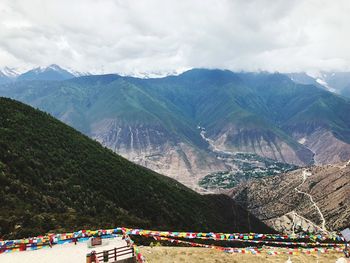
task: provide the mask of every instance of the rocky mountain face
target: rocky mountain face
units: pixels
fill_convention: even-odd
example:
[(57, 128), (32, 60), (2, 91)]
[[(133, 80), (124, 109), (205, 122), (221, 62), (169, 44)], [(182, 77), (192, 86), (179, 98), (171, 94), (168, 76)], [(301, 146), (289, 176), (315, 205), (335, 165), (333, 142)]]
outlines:
[(297, 132), (294, 133), (293, 137), (297, 139), (300, 143), (304, 145), (313, 152), (316, 153), (314, 158), (315, 164), (319, 164), (336, 163), (341, 162), (347, 159), (350, 155), (350, 151), (349, 144), (343, 141), (338, 139), (333, 133), (328, 130), (323, 128), (320, 128), (309, 134), (300, 134)]
[(127, 122), (116, 119), (103, 120), (92, 123), (90, 136), (105, 146), (111, 149), (126, 158), (150, 169), (169, 176), (197, 191), (201, 191), (197, 183), (198, 179), (198, 175), (204, 174), (205, 175), (220, 170), (226, 170), (226, 166), (212, 154), (184, 140), (180, 140), (173, 135), (161, 123), (149, 124), (141, 122), (133, 125)]
[(246, 128), (234, 124), (230, 124), (223, 127), (223, 129), (212, 137), (212, 139), (216, 148), (220, 148), (232, 152), (237, 152), (254, 153), (267, 158), (273, 159), (277, 161), (294, 164), (302, 166), (310, 162), (313, 157), (311, 152), (307, 149), (298, 145), (291, 145), (282, 138), (272, 131)]
[[(96, 140), (105, 146), (133, 161), (156, 171), (170, 176), (197, 190), (198, 182), (209, 174), (239, 170), (232, 162), (232, 158), (222, 158), (220, 153), (225, 152), (232, 156), (240, 152), (247, 153), (281, 163), (287, 163), (302, 166), (318, 163), (323, 164), (348, 160), (350, 149), (350, 107), (350, 101), (325, 90), (311, 85), (296, 84), (283, 74), (255, 73), (237, 73), (221, 70), (193, 69), (180, 75), (154, 79), (143, 79), (113, 75), (87, 76), (58, 81), (24, 81), (5, 84), (0, 86), (0, 95), (17, 99), (47, 112)], [(259, 161), (254, 159), (249, 162)]]
[(335, 165), (317, 166), (297, 170), (280, 175), (242, 183), (228, 192), (230, 196), (244, 207), (245, 207), (261, 220), (278, 231), (290, 233), (299, 231), (310, 232), (324, 232), (343, 229), (350, 226), (350, 162)]

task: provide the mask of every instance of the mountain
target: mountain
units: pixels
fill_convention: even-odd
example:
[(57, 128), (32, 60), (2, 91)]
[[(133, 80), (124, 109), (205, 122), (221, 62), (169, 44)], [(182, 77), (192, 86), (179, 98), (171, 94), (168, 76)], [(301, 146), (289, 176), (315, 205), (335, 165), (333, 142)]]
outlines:
[[(265, 157), (299, 165), (311, 164), (314, 160), (317, 163), (324, 163), (348, 160), (350, 156), (349, 147), (349, 130), (350, 120), (345, 113), (350, 110), (349, 101), (326, 91), (313, 86), (296, 84), (284, 75), (280, 74), (258, 73), (238, 73), (216, 70), (191, 70), (177, 77), (172, 77), (148, 81), (146, 90), (181, 109), (183, 114), (193, 122), (206, 129), (206, 136), (212, 141), (212, 146), (225, 151), (238, 152), (253, 152)], [(322, 136), (322, 141), (317, 137)]]
[(72, 73), (58, 66), (58, 65), (53, 64), (47, 67), (41, 67), (35, 68), (24, 73), (19, 75), (17, 78), (18, 81), (39, 80), (51, 80), (49, 81), (56, 80), (61, 80), (70, 79), (76, 77)]
[(16, 98), (50, 113), (70, 125), (76, 128), (120, 154), (129, 159), (161, 173), (165, 173), (194, 188), (197, 186), (197, 178), (193, 175), (202, 174), (206, 175), (211, 172), (225, 169), (225, 165), (212, 154), (206, 151), (207, 144), (201, 137), (196, 127), (180, 114), (160, 100), (155, 98), (142, 89), (117, 75), (105, 75), (101, 76), (88, 76), (61, 82), (19, 82), (12, 86), (3, 86), (4, 90), (11, 92), (7, 96)]
[(287, 73), (286, 75), (290, 77), (291, 80), (297, 83), (307, 85), (312, 85), (320, 88), (327, 89), (326, 85), (328, 85), (323, 81), (321, 80), (311, 76), (304, 72), (298, 72), (294, 73)]
[(321, 71), (320, 73), (315, 75), (316, 76), (311, 76), (305, 73), (293, 73), (287, 74), (291, 79), (297, 83), (306, 84), (311, 84), (317, 86), (322, 87), (331, 91), (350, 98), (350, 72), (333, 72)]
[(0, 84), (8, 83), (15, 80), (19, 73), (14, 69), (13, 68), (5, 67), (1, 69), (0, 70)]
[(350, 72), (323, 72), (322, 74), (322, 78), (327, 82), (329, 86), (334, 88), (339, 94), (350, 97), (349, 96), (350, 90)]
[(12, 237), (21, 237), (42, 234), (48, 231), (60, 231), (87, 228), (95, 228), (119, 226), (149, 227), (159, 229), (210, 231), (226, 231), (230, 232), (243, 231), (267, 232), (271, 230), (237, 205), (226, 195), (200, 195), (174, 180), (132, 163), (121, 157), (47, 114), (15, 101), (8, 99), (0, 98), (0, 180), (1, 184), (0, 217), (0, 234), (3, 238)]
[[(152, 79), (143, 79), (110, 74), (106, 75), (85, 76), (61, 81), (25, 81), (0, 85), (0, 95), (17, 99), (49, 113), (130, 160), (171, 177), (198, 191), (198, 184), (206, 175), (231, 173), (238, 169), (233, 157), (238, 153), (249, 153), (248, 164), (258, 162), (271, 164), (270, 160), (276, 161), (279, 168), (283, 162), (303, 167), (314, 163), (319, 164), (335, 163), (350, 160), (350, 115), (350, 100), (312, 85), (297, 84), (284, 74), (262, 72), (258, 73), (233, 72), (224, 70), (194, 69), (175, 76)], [(260, 156), (268, 161), (259, 160)]]
[(350, 226), (350, 162), (340, 164), (306, 168), (294, 171), (285, 174), (252, 181), (240, 184), (228, 192), (236, 201), (245, 207), (265, 223), (281, 232), (291, 232), (300, 230), (306, 232), (322, 232), (321, 228), (327, 231), (340, 230)]
[(348, 85), (342, 90), (341, 94), (346, 97), (350, 98), (350, 84)]

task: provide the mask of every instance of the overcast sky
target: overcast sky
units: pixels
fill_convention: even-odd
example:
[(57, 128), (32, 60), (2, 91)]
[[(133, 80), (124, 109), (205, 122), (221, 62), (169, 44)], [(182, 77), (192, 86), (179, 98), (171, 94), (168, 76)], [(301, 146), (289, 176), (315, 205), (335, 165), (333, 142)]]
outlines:
[(350, 0), (344, 0), (236, 0), (171, 0), (18, 0), (0, 0), (0, 67), (6, 66), (24, 68), (49, 65), (53, 63), (80, 71), (129, 73), (142, 72), (163, 72), (187, 69), (194, 67), (220, 68), (251, 71), (262, 70), (286, 72), (292, 71), (350, 70)]

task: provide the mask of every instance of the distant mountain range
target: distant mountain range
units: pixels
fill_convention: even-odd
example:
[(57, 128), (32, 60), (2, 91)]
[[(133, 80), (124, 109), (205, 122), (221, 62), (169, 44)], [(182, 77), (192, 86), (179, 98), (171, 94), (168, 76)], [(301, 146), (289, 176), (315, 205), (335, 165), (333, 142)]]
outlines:
[(69, 79), (85, 75), (90, 75), (87, 73), (83, 73), (62, 68), (57, 65), (53, 64), (46, 67), (40, 67), (32, 69), (23, 73), (20, 73), (15, 69), (7, 67), (0, 69), (0, 84), (9, 83), (15, 81), (43, 80), (50, 81), (56, 81)]
[(132, 161), (174, 178), (198, 191), (198, 182), (207, 175), (219, 172), (230, 172), (237, 168), (230, 158), (222, 158), (222, 155), (231, 155), (242, 152), (300, 166), (332, 163), (350, 160), (350, 100), (328, 91), (319, 85), (301, 84), (291, 80), (292, 76), (276, 73), (236, 73), (224, 70), (193, 69), (176, 76), (153, 79), (126, 77), (114, 74), (85, 76), (56, 81), (51, 80), (15, 81), (0, 86), (0, 95), (17, 99), (49, 113)]
[[(25, 72), (20, 73), (17, 69), (8, 67), (0, 68), (0, 84), (7, 83), (18, 80), (20, 81), (31, 80), (54, 80), (54, 81), (70, 79), (76, 77), (91, 75), (93, 75), (87, 72), (81, 72), (63, 68), (55, 64), (53, 64), (46, 67), (37, 67)], [(310, 74), (305, 72), (283, 73), (296, 83), (308, 85), (313, 85), (350, 98), (350, 72), (343, 72), (321, 71), (318, 73)], [(179, 75), (179, 71), (174, 71), (166, 73), (161, 71), (157, 72), (148, 73), (144, 72), (133, 72), (132, 77), (145, 79), (152, 78), (162, 78), (168, 76), (172, 76)]]
[(8, 99), (0, 98), (0, 211), (0, 237), (5, 238), (25, 237), (41, 235), (50, 231), (65, 232), (81, 229), (108, 228), (118, 226), (191, 231), (244, 232), (268, 232), (272, 230), (234, 202), (230, 197), (223, 195), (200, 195), (174, 180), (132, 163), (50, 116), (21, 103)]

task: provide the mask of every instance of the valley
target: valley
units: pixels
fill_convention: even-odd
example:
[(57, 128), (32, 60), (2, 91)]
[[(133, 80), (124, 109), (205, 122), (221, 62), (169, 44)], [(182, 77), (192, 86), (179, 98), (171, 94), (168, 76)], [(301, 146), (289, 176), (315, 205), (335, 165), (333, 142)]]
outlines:
[[(244, 178), (239, 170), (252, 177), (260, 177), (290, 170), (294, 167), (301, 167), (316, 164), (339, 163), (349, 159), (350, 151), (350, 119), (346, 112), (350, 112), (350, 101), (315, 86), (296, 84), (285, 75), (277, 73), (237, 73), (226, 70), (193, 69), (176, 76), (170, 76), (154, 79), (144, 79), (113, 74), (105, 75), (92, 75), (59, 79), (61, 75), (66, 77), (67, 71), (60, 73), (58, 66), (52, 66), (47, 77), (44, 68), (33, 72), (40, 75), (40, 79), (15, 81), (0, 85), (0, 95), (19, 100), (49, 113), (133, 162), (173, 178), (199, 192), (213, 191), (216, 186), (226, 188), (235, 185), (236, 177)], [(56, 74), (54, 80), (50, 79), (53, 70)], [(214, 181), (213, 187), (208, 185), (208, 181)], [(203, 131), (197, 127), (205, 127), (205, 138)], [(208, 189), (198, 186), (199, 182)]]
[(267, 158), (265, 158), (253, 153), (235, 152), (231, 152), (218, 148), (213, 141), (205, 136), (206, 133), (204, 127), (199, 127), (202, 138), (209, 143), (209, 149), (214, 152), (217, 158), (218, 159), (224, 162), (228, 170), (226, 171), (220, 171), (213, 173), (207, 175), (198, 182), (200, 186), (208, 190), (220, 192), (220, 189), (227, 189), (232, 188), (242, 181), (245, 181), (278, 174), (293, 170), (299, 168), (295, 165), (280, 162)]
[[(126, 77), (114, 74), (105, 75), (71, 76), (66, 71), (58, 74), (59, 68), (54, 66), (48, 70), (56, 79), (44, 78), (46, 70), (36, 70), (42, 79), (14, 81), (0, 85), (0, 95), (16, 99), (47, 112), (118, 154), (137, 164), (172, 178), (201, 194), (223, 193), (228, 194), (271, 227), (282, 232), (306, 230), (312, 232), (341, 228), (345, 222), (327, 218), (331, 212), (323, 207), (329, 200), (325, 197), (319, 197), (304, 188), (321, 180), (318, 173), (303, 177), (303, 169), (317, 169), (328, 164), (338, 165), (349, 160), (350, 152), (350, 116), (350, 101), (316, 86), (297, 84), (284, 75), (277, 73), (237, 73), (225, 70), (192, 69), (179, 75), (153, 79)], [(277, 203), (288, 196), (293, 202)], [(279, 195), (275, 204), (269, 199)], [(340, 203), (343, 210), (345, 200), (341, 199)], [(278, 192), (281, 186), (284, 194)], [(264, 207), (264, 213), (257, 208)], [(342, 199), (346, 196), (342, 191)]]

